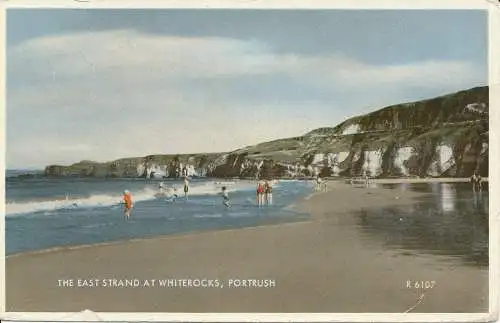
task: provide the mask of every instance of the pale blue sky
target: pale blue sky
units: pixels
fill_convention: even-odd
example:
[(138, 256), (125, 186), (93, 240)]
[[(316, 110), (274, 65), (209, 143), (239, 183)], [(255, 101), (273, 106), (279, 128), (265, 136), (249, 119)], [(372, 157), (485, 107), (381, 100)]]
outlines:
[(318, 127), (335, 125), (346, 118), (391, 104), (426, 98), (450, 92), (487, 84), (487, 13), (483, 11), (400, 10), (396, 11), (356, 10), (128, 10), (8, 9), (7, 14), (7, 162), (8, 168), (39, 167), (53, 163), (68, 164), (82, 159), (103, 160), (158, 153), (180, 153), (229, 150), (271, 139), (299, 135)]

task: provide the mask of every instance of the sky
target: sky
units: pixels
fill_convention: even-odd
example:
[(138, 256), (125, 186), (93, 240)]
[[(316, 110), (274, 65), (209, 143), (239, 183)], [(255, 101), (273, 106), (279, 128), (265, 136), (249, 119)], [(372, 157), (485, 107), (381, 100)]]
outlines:
[(270, 140), (300, 135), (319, 127), (332, 127), (350, 117), (379, 109), (388, 105), (423, 99), (487, 84), (487, 12), (476, 10), (275, 10), (117, 9), (7, 9), (7, 134), (6, 157), (7, 169), (42, 168), (50, 164), (67, 165), (81, 160), (108, 161), (120, 158), (158, 154), (215, 152), (228, 151)]

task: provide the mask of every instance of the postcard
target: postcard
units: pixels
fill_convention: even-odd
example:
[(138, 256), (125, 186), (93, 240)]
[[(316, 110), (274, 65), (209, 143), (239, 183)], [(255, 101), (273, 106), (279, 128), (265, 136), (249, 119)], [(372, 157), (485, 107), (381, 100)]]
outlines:
[(500, 144), (494, 132), (500, 126), (498, 105), (500, 4), (493, 1), (372, 2), (320, 1), (314, 5), (303, 0), (292, 4), (278, 1), (226, 2), (133, 1), (7, 2), (1, 7), (4, 24), (4, 174), (2, 180), (2, 269), (1, 318), (5, 320), (46, 321), (413, 321), (490, 321), (498, 319), (498, 166)]

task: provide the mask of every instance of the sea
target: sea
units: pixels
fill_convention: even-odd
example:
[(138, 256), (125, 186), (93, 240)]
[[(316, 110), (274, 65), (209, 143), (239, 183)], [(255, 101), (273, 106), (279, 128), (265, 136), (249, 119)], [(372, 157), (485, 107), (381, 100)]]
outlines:
[[(67, 178), (20, 177), (18, 172), (7, 172), (5, 216), (6, 226), (6, 254), (10, 255), (22, 252), (168, 235), (182, 234), (212, 230), (220, 230), (309, 220), (310, 214), (300, 212), (292, 206), (313, 192), (314, 185), (311, 181), (291, 180), (280, 180), (273, 186), (273, 203), (259, 208), (255, 200), (256, 181), (219, 179), (191, 179), (188, 199), (184, 198), (182, 191), (183, 184), (181, 180), (163, 180), (167, 187), (177, 187), (180, 197), (173, 201), (169, 198), (155, 198), (160, 180), (128, 179)], [(360, 210), (352, 214), (355, 228), (366, 241), (382, 241), (387, 249), (399, 250), (404, 255), (428, 254), (459, 259), (463, 264), (484, 267), (488, 267), (489, 219), (489, 193), (486, 186), (482, 192), (473, 192), (467, 183), (421, 183), (417, 184), (394, 184), (374, 185), (385, 189), (414, 191), (426, 193), (412, 204)], [(124, 221), (121, 197), (124, 190), (129, 190), (132, 194), (134, 202), (131, 219)], [(221, 187), (227, 186), (232, 206), (228, 209), (222, 204)]]
[[(313, 186), (312, 182), (289, 180), (281, 180), (273, 185), (273, 202), (259, 207), (256, 203), (256, 182), (244, 180), (212, 179), (191, 179), (188, 197), (184, 197), (182, 180), (162, 180), (169, 187), (176, 187), (179, 198), (155, 198), (161, 180), (129, 179), (64, 178), (20, 177), (18, 172), (6, 172), (6, 203), (5, 207), (6, 231), (6, 255), (58, 247), (82, 245), (174, 234), (182, 234), (210, 230), (230, 229), (304, 220), (308, 218), (308, 214), (297, 212), (292, 206), (299, 200), (312, 192)], [(130, 219), (125, 221), (121, 202), (124, 189), (131, 192), (134, 203)], [(224, 207), (221, 193), (222, 185), (226, 187), (231, 201), (231, 208)]]

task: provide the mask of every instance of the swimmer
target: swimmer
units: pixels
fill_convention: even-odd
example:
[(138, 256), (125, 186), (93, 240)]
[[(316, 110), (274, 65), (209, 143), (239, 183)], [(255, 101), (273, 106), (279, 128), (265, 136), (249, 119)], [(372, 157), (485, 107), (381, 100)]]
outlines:
[(231, 205), (227, 190), (225, 186), (223, 186), (222, 189), (222, 194), (221, 192), (223, 199), (223, 205), (229, 208)]
[(177, 188), (175, 187), (173, 188), (172, 201), (175, 202), (178, 197)]

